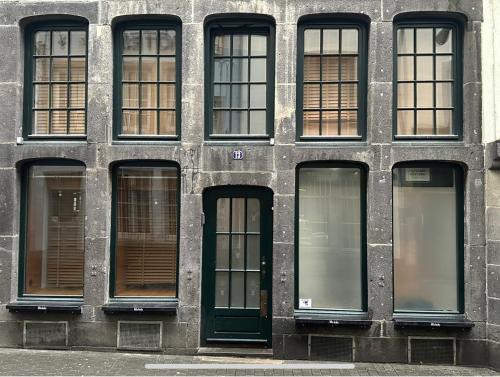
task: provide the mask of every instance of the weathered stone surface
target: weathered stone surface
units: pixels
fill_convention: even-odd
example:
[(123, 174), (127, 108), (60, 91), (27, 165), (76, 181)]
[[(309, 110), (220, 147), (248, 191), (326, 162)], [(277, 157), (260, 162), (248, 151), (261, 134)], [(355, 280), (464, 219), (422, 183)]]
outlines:
[(356, 361), (385, 362), (407, 363), (408, 361), (407, 345), (408, 341), (404, 338), (368, 338), (362, 337), (357, 339)]
[(486, 340), (462, 340), (457, 340), (456, 348), (457, 347), (456, 363), (459, 365), (486, 365), (488, 361), (487, 359), (488, 351), (488, 345)]
[(393, 309), (393, 287), (392, 264), (392, 247), (385, 245), (369, 245), (368, 250), (368, 307), (372, 319), (378, 319), (391, 320)]
[(22, 102), (21, 95), (21, 88), (18, 83), (0, 83), (0, 103), (2, 103), (2, 110), (0, 113), (0, 142), (7, 143), (14, 143), (16, 140), (16, 135), (21, 135), (21, 126), (20, 128)]
[(496, 325), (500, 325), (500, 299), (498, 298), (492, 298), (488, 297), (487, 301), (488, 307), (488, 323)]
[(4, 27), (0, 27), (0, 40), (2, 40), (3, 53), (0, 56), (0, 82), (14, 82), (18, 81), (19, 72), (18, 68), (19, 58), (21, 55), (20, 51), (21, 47), (20, 34), (20, 29), (16, 26), (8, 26)]
[(58, 1), (54, 9), (54, 1), (5, 1), (0, 4), (0, 25), (13, 25), (25, 21), (29, 18), (29, 20), (36, 19), (34, 16), (41, 16), (57, 14), (62, 15), (69, 15), (82, 17), (87, 19), (89, 23), (96, 23), (98, 16), (98, 1)]
[(452, 1), (447, 0), (425, 1), (399, 0), (382, 0), (383, 12), (383, 19), (386, 21), (391, 21), (395, 15), (405, 12), (431, 11), (452, 12), (463, 13), (471, 20), (476, 20), (480, 21), (483, 19), (482, 10), (482, 0)]

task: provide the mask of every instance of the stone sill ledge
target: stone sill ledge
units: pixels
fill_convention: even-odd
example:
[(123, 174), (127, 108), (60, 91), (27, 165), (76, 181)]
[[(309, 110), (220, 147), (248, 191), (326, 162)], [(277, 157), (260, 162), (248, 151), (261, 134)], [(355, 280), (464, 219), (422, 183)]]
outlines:
[(406, 328), (410, 327), (415, 328), (448, 328), (469, 329), (474, 327), (474, 323), (467, 319), (462, 316), (449, 316), (423, 317), (413, 316), (394, 316), (393, 320), (395, 328)]
[(77, 301), (19, 301), (10, 303), (5, 307), (11, 312), (60, 312), (76, 314), (81, 314), (83, 302)]
[(313, 325), (336, 327), (363, 327), (367, 328), (371, 326), (372, 322), (366, 313), (359, 313), (347, 314), (335, 312), (330, 312), (320, 313), (316, 312), (312, 313), (305, 311), (296, 310), (294, 316), (296, 326), (309, 326)]
[(134, 313), (136, 314), (147, 313), (158, 313), (176, 315), (178, 307), (178, 300), (173, 300), (171, 301), (156, 302), (126, 301), (122, 302), (118, 301), (109, 303), (102, 306), (103, 312), (107, 314)]

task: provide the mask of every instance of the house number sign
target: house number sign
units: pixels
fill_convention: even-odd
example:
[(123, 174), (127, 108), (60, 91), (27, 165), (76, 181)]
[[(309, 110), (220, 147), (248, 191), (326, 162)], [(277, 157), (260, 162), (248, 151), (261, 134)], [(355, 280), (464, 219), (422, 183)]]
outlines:
[(243, 160), (244, 156), (244, 154), (242, 150), (236, 150), (232, 151), (232, 159), (235, 160)]

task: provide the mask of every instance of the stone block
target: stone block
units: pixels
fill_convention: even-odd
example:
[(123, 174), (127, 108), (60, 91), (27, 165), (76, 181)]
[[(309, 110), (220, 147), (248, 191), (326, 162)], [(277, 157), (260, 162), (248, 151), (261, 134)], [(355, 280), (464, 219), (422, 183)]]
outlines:
[(171, 15), (178, 16), (182, 21), (187, 23), (192, 21), (192, 8), (191, 1), (161, 0), (135, 1), (133, 0), (108, 0), (106, 8), (106, 14), (103, 21), (107, 24), (113, 24), (119, 16), (138, 15), (144, 15), (148, 14), (153, 15)]
[(485, 191), (486, 195), (486, 206), (500, 207), (500, 190), (495, 189), (500, 186), (500, 171), (496, 170), (486, 170), (485, 175), (486, 183), (486, 187)]
[(295, 195), (295, 184), (296, 170), (280, 170), (276, 173), (277, 175), (277, 182), (276, 186), (278, 191), (277, 190), (277, 194), (282, 195)]
[(136, 143), (131, 144), (125, 143), (127, 144), (114, 144), (108, 147), (106, 153), (100, 154), (101, 161), (99, 161), (99, 166), (105, 166), (105, 164), (109, 164), (117, 162), (135, 160), (155, 160), (180, 162), (181, 147), (178, 143), (174, 144), (151, 144), (146, 147)]
[(373, 83), (369, 85), (368, 100), (368, 126), (367, 133), (373, 144), (388, 144), (392, 142), (393, 133), (392, 104), (392, 91), (393, 93), (392, 83)]
[(16, 184), (16, 170), (11, 168), (12, 169), (0, 169), (0, 212), (2, 215), (2, 221), (0, 221), (0, 235), (12, 235), (14, 230), (14, 222), (18, 219), (19, 203), (17, 199)]
[(484, 235), (485, 224), (484, 211), (485, 213), (484, 196), (485, 187), (484, 182), (485, 179), (483, 171), (471, 170), (467, 172), (465, 199), (466, 203), (465, 207), (467, 212), (465, 222), (465, 227), (469, 229), (469, 236), (468, 243), (472, 246), (481, 245), (482, 247), (485, 243), (485, 233)]
[(486, 210), (486, 236), (490, 243), (493, 240), (500, 240), (500, 207), (487, 207)]
[(368, 230), (367, 239), (369, 244), (392, 244), (392, 173), (387, 171), (373, 171), (368, 178), (368, 214), (367, 218), (368, 226)]
[(92, 144), (88, 144), (84, 142), (68, 145), (64, 145), (47, 142), (31, 142), (15, 148), (13, 157), (15, 164), (33, 159), (70, 159), (85, 163), (86, 168), (92, 168), (95, 166), (96, 158), (96, 146)]
[(200, 328), (199, 323), (193, 323), (189, 322), (187, 325), (186, 336), (186, 345), (188, 349), (197, 348), (199, 347), (200, 343)]
[(106, 238), (85, 238), (85, 245), (84, 294), (85, 305), (102, 306), (105, 302), (108, 295), (109, 280), (110, 276), (109, 271), (110, 266), (109, 261), (109, 239), (105, 237)]
[(87, 19), (90, 24), (97, 24), (98, 16), (98, 1), (87, 1), (83, 2), (67, 1), (56, 1), (58, 2), (43, 1), (3, 2), (0, 5), (0, 25), (17, 25), (21, 20), (21, 24), (27, 17), (50, 15), (56, 14), (78, 16)]
[(486, 340), (472, 340), (458, 339), (456, 343), (456, 362), (458, 365), (481, 366), (487, 365), (488, 345)]
[[(297, 39), (297, 24), (278, 24), (276, 27), (276, 62), (275, 67), (276, 83), (289, 85), (296, 82), (297, 56), (297, 47), (296, 43)], [(292, 105), (295, 106), (295, 101)]]
[(111, 211), (111, 189), (110, 174), (108, 170), (102, 169), (87, 169), (86, 189), (87, 188), (86, 196), (85, 215), (86, 219), (85, 226), (85, 236), (91, 238), (105, 238), (109, 236)]
[(489, 341), (488, 344), (488, 355), (489, 361), (488, 365), (492, 368), (497, 371), (500, 371), (500, 342)]
[(188, 325), (185, 323), (176, 323), (174, 324), (164, 324), (163, 329), (163, 339), (164, 347), (169, 348), (186, 348), (187, 333), (187, 329)]
[(182, 86), (181, 123), (181, 138), (183, 142), (193, 144), (200, 144), (203, 142), (204, 132), (204, 122), (203, 113), (204, 115), (203, 101), (204, 89), (202, 84), (185, 84)]
[(468, 143), (480, 144), (482, 136), (482, 87), (481, 83), (471, 83), (464, 84), (463, 91), (463, 96), (464, 100), (463, 105), (463, 139), (465, 143), (470, 144)]
[[(392, 84), (393, 78), (393, 37), (393, 27), (392, 23), (382, 22), (372, 22), (370, 26), (368, 64), (368, 83), (379, 82), (384, 82)], [(388, 110), (392, 110), (392, 106), (387, 108)]]
[(362, 362), (371, 362), (384, 363), (388, 362), (401, 363), (408, 363), (408, 350), (407, 352), (408, 342), (406, 338), (371, 338), (361, 337), (356, 339), (355, 361)]
[[(205, 71), (204, 66), (208, 66), (208, 62), (204, 61), (205, 48), (209, 48), (209, 46), (204, 46), (204, 32), (203, 23), (194, 23), (184, 24), (182, 27), (182, 39), (185, 43), (182, 43), (182, 82), (186, 85), (195, 85), (200, 97), (204, 95), (203, 86), (205, 79)], [(199, 102), (194, 102), (194, 105), (203, 106), (203, 101)], [(199, 115), (203, 115), (203, 111), (201, 111)], [(203, 123), (198, 126), (203, 127)]]
[(11, 275), (13, 258), (14, 257), (13, 250), (13, 242), (17, 241), (17, 237), (5, 236), (0, 236), (0, 304), (6, 304), (10, 301), (11, 297), (11, 285), (12, 279)]
[(295, 277), (294, 272), (294, 248), (292, 243), (275, 243), (273, 247), (273, 281), (272, 285), (273, 303), (272, 305), (273, 317), (289, 317), (293, 316), (294, 304), (294, 299), (295, 295), (294, 290), (294, 281)]
[(363, 14), (369, 17), (373, 22), (381, 19), (381, 4), (380, 0), (359, 0), (354, 2), (344, 1), (331, 1), (313, 0), (311, 1), (298, 1), (288, 2), (287, 21), (290, 22), (296, 22), (300, 16), (312, 14), (331, 13)]
[(465, 311), (468, 319), (475, 321), (486, 321), (486, 295), (485, 297), (486, 288), (485, 246), (475, 246), (467, 249), (469, 253), (465, 258), (466, 267), (465, 270)]
[(23, 343), (23, 331), (22, 322), (8, 321), (2, 321), (0, 324), (0, 347), (21, 347)]
[(273, 241), (276, 243), (294, 243), (294, 207), (295, 205), (294, 196), (286, 195), (275, 195), (274, 200), (274, 224)]
[(278, 84), (275, 89), (276, 93), (275, 110), (275, 140), (276, 144), (293, 144), (295, 140), (297, 131), (296, 128), (296, 112), (295, 114), (296, 106), (296, 89), (295, 85)]
[(0, 27), (0, 39), (2, 43), (3, 52), (0, 56), (0, 82), (19, 82), (20, 80), (18, 67), (19, 57), (21, 56), (20, 49), (22, 45), (20, 31), (17, 26), (10, 26), (6, 27)]
[(393, 261), (392, 256), (392, 247), (389, 245), (368, 245), (368, 304), (369, 312), (371, 312), (371, 319), (376, 319), (391, 320), (393, 311), (393, 286), (392, 265)]
[(117, 344), (117, 323), (113, 321), (114, 322), (75, 322), (69, 321), (69, 346), (90, 347), (107, 347), (116, 348)]
[(283, 338), (284, 341), (283, 346), (284, 349), (283, 354), (284, 359), (300, 360), (308, 360), (308, 335), (285, 335)]
[(481, 28), (482, 22), (475, 21), (469, 23), (469, 27), (464, 31), (464, 62), (468, 62), (463, 65), (463, 79), (465, 84), (475, 82), (482, 82), (481, 71)]
[(487, 263), (490, 264), (500, 265), (500, 241), (492, 241), (488, 240), (487, 245)]
[(465, 14), (469, 20), (481, 21), (483, 17), (482, 12), (482, 0), (454, 1), (445, 0), (425, 1), (401, 0), (382, 0), (383, 14), (383, 19), (386, 21), (391, 21), (398, 13), (409, 12), (438, 11), (445, 12), (456, 12)]
[(284, 359), (284, 337), (281, 335), (277, 335), (273, 334), (272, 339), (273, 354), (273, 358), (278, 359)]
[(88, 82), (91, 84), (113, 84), (113, 39), (112, 30), (109, 25), (90, 25), (88, 35), (89, 41), (88, 46), (88, 60), (89, 64), (88, 69)]
[[(252, 172), (264, 172), (273, 170), (273, 159), (274, 155), (272, 146), (252, 145), (245, 144), (236, 146), (214, 145), (204, 145), (202, 148), (202, 169), (205, 171), (229, 171)], [(232, 152), (235, 150), (241, 150), (243, 153), (243, 160), (232, 160)]]
[(489, 298), (487, 299), (488, 307), (488, 319), (487, 321), (489, 324), (500, 325), (500, 299), (494, 298)]
[(488, 339), (500, 343), (500, 325), (488, 324), (487, 325), (487, 331)]
[(88, 98), (87, 121), (87, 141), (90, 143), (95, 143), (106, 144), (111, 137), (113, 124), (112, 123), (112, 116), (113, 112), (112, 107), (112, 84), (94, 84), (90, 83), (88, 86)]
[(13, 83), (0, 83), (0, 103), (2, 103), (2, 110), (0, 113), (0, 142), (5, 143), (14, 143), (16, 140), (16, 135), (21, 135), (21, 122), (22, 94), (21, 86), (17, 83), (11, 82)]
[(487, 293), (488, 297), (497, 298), (495, 299), (500, 299), (500, 265), (488, 265), (487, 268), (487, 281), (488, 291)]
[(193, 3), (194, 12), (193, 17), (193, 22), (198, 23), (204, 22), (207, 16), (222, 13), (229, 13), (236, 14), (240, 13), (245, 14), (259, 14), (272, 16), (277, 24), (285, 22), (285, 12), (287, 3), (286, 0), (273, 0), (251, 1), (239, 0), (228, 2), (221, 2), (218, 0), (194, 0)]

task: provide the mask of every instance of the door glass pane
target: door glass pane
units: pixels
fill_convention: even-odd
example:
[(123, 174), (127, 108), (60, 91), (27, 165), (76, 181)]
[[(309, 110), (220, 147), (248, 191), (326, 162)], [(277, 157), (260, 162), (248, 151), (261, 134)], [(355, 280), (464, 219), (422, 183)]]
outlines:
[(247, 235), (247, 270), (260, 270), (260, 235)]
[(230, 252), (229, 245), (229, 235), (217, 235), (216, 256), (216, 269), (229, 269), (229, 250)]
[(231, 247), (231, 269), (244, 269), (244, 265), (245, 261), (244, 256), (245, 255), (244, 242), (245, 237), (242, 235), (232, 235), (231, 240), (232, 240)]
[(313, 308), (345, 309), (356, 310), (362, 309), (362, 297), (361, 220), (361, 168), (314, 168), (300, 168), (299, 177), (299, 254), (299, 299), (309, 299)]
[(164, 296), (175, 297), (176, 293), (177, 263), (177, 169), (172, 167), (153, 167), (125, 166), (118, 168), (116, 175), (116, 200), (114, 209), (116, 218), (116, 247), (115, 296)]
[(216, 272), (215, 287), (215, 307), (228, 307), (229, 297), (229, 272)]
[(456, 169), (450, 166), (421, 165), (417, 167), (397, 168), (393, 169), (394, 195), (393, 223), (394, 229), (394, 310), (427, 311), (454, 311), (458, 310), (457, 285), (458, 278), (457, 271), (457, 204)]
[(260, 232), (260, 200), (253, 198), (247, 198), (247, 232)]
[(232, 232), (245, 232), (245, 198), (232, 198)]
[(245, 292), (244, 287), (244, 272), (231, 272), (231, 307), (244, 307)]
[(246, 280), (246, 308), (260, 308), (260, 272), (248, 272)]
[(217, 217), (216, 221), (217, 223), (216, 228), (218, 232), (229, 232), (229, 224), (230, 198), (219, 198), (217, 201)]
[(84, 241), (85, 217), (85, 168), (80, 166), (31, 166), (28, 171), (27, 219), (24, 293), (32, 295), (57, 296), (61, 295), (78, 296), (83, 295)]

